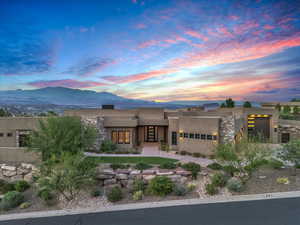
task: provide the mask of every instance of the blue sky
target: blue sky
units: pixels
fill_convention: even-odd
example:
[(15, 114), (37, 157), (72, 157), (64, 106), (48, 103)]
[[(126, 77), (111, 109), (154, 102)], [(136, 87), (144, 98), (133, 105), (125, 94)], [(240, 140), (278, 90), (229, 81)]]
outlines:
[(126, 97), (159, 101), (182, 100), (212, 100), (230, 97), (239, 100), (254, 100), (258, 101), (285, 100), (300, 96), (300, 1), (274, 0), (246, 0), (242, 1), (224, 0), (212, 1), (194, 0), (84, 0), (52, 0), (34, 1), (1, 0), (0, 5), (0, 90), (29, 89), (58, 86), (111, 92)]

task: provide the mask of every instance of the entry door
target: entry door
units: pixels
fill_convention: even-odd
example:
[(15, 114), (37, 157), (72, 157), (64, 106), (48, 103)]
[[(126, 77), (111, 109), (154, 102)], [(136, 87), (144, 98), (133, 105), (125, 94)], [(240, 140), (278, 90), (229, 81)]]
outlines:
[(146, 128), (147, 130), (146, 134), (147, 140), (145, 141), (150, 142), (156, 142), (156, 139), (155, 126), (147, 126)]

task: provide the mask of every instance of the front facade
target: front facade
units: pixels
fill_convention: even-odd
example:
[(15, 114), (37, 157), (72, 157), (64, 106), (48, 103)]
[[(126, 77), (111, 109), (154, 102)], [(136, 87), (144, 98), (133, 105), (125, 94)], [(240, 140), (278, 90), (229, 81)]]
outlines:
[[(247, 137), (255, 137), (259, 136), (261, 141), (272, 143), (284, 143), (290, 140), (300, 138), (300, 125), (298, 120), (293, 122), (278, 120), (278, 110), (265, 108), (220, 108), (208, 111), (200, 107), (174, 110), (170, 110), (159, 108), (148, 108), (126, 109), (122, 110), (111, 107), (105, 107), (101, 109), (92, 109), (70, 110), (65, 111), (65, 116), (78, 116), (86, 123), (90, 124), (96, 127), (98, 131), (98, 136), (96, 146), (99, 149), (103, 140), (110, 140), (118, 145), (122, 149), (129, 149), (142, 147), (148, 144), (159, 146), (162, 143), (166, 144), (170, 150), (177, 151), (183, 151), (208, 155), (213, 154), (213, 150), (218, 143), (231, 142), (237, 141), (244, 136)], [(41, 118), (35, 117), (8, 117), (6, 118), (0, 118), (0, 148), (6, 147), (13, 148), (26, 147), (26, 139), (30, 132), (36, 129)]]

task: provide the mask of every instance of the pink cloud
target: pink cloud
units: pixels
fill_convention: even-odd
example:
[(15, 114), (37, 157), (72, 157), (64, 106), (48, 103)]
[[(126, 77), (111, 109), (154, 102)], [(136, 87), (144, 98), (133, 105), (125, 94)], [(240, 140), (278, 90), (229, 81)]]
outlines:
[(205, 36), (200, 33), (197, 32), (193, 30), (189, 30), (185, 31), (185, 33), (195, 38), (196, 38), (200, 39), (204, 41), (208, 41), (209, 40), (208, 37)]
[(276, 28), (275, 27), (270, 25), (266, 25), (265, 24), (264, 29), (269, 30)]
[(160, 41), (154, 40), (148, 40), (150, 41), (146, 41), (138, 45), (138, 48), (145, 48), (157, 45), (161, 42)]
[(50, 87), (60, 87), (77, 88), (86, 88), (100, 86), (104, 86), (108, 84), (106, 84), (101, 82), (89, 81), (81, 81), (70, 79), (64, 79), (62, 80), (58, 80), (42, 81), (38, 81), (30, 82), (29, 85), (39, 88)]
[(260, 26), (259, 25), (257, 22), (253, 21), (249, 21), (247, 22), (234, 27), (233, 30), (235, 34), (240, 35), (249, 31)]
[(144, 24), (142, 23), (141, 23), (139, 24), (138, 24), (134, 27), (137, 29), (144, 29), (148, 27)]
[(239, 17), (235, 15), (230, 15), (229, 18), (235, 21), (239, 19)]
[(222, 26), (222, 27), (217, 28), (217, 31), (226, 37), (231, 38), (235, 36), (229, 31), (228, 30), (226, 27)]

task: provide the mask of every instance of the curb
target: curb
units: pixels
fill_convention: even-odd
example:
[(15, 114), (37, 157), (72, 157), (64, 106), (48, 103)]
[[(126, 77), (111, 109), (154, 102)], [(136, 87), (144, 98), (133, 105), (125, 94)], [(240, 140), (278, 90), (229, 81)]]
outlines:
[(217, 203), (238, 202), (248, 201), (265, 200), (275, 199), (290, 198), (295, 198), (300, 197), (300, 191), (295, 191), (291, 192), (280, 192), (260, 194), (232, 196), (228, 197), (218, 197), (207, 199), (193, 199), (175, 200), (156, 202), (136, 203), (117, 205), (95, 209), (88, 208), (69, 210), (58, 210), (42, 211), (22, 213), (9, 214), (5, 215), (0, 215), (0, 221), (16, 220), (21, 219), (49, 217), (60, 216), (95, 213), (108, 212), (143, 209), (150, 208), (168, 207), (177, 206), (195, 205), (202, 204), (213, 204)]

